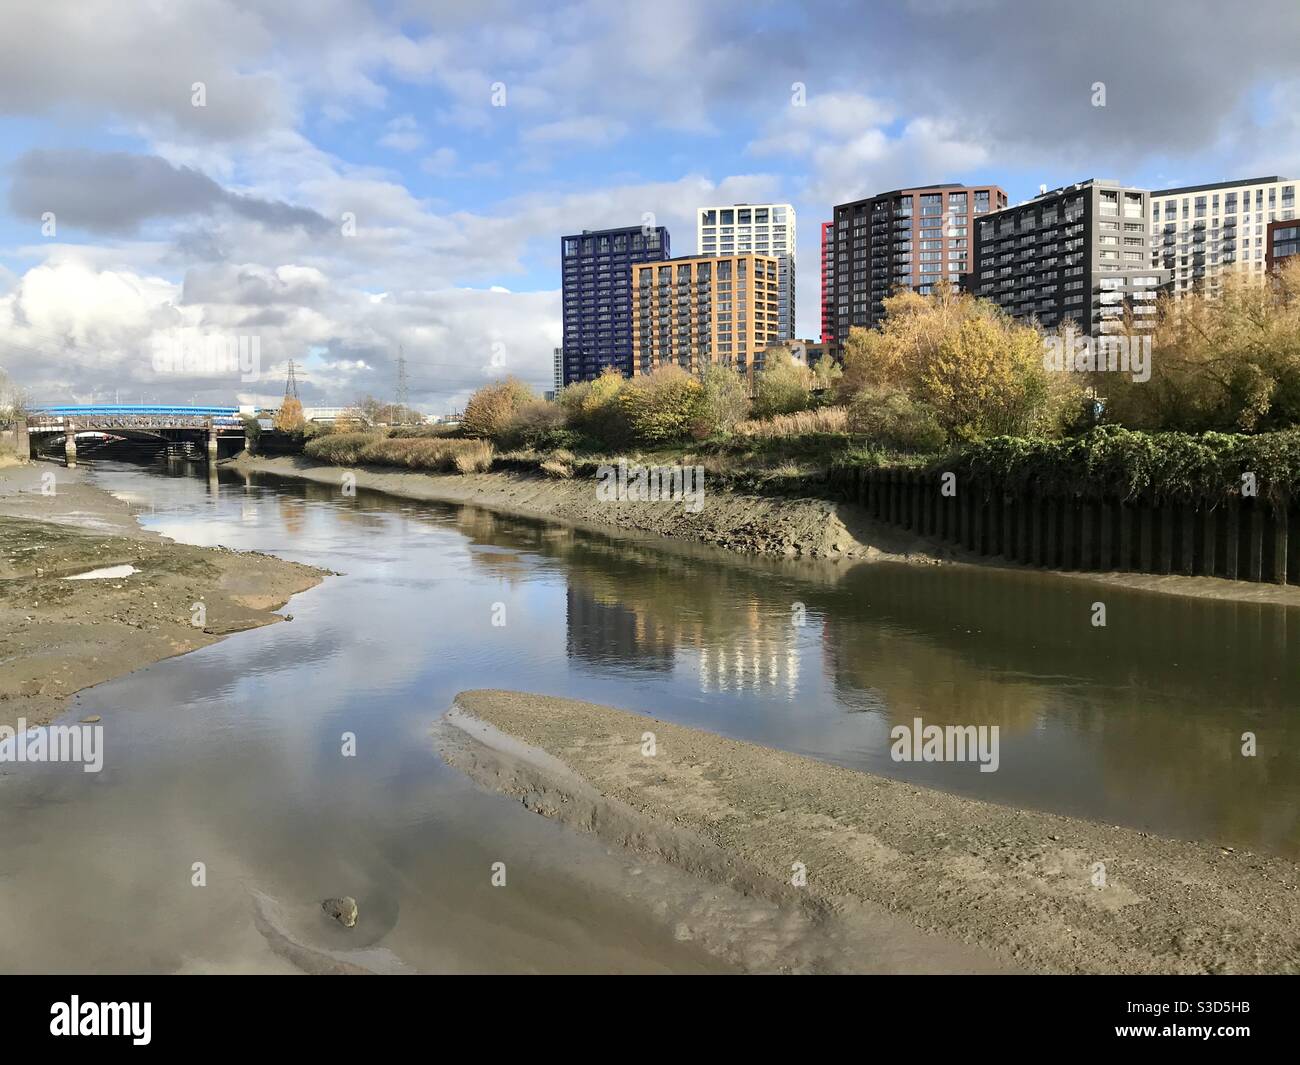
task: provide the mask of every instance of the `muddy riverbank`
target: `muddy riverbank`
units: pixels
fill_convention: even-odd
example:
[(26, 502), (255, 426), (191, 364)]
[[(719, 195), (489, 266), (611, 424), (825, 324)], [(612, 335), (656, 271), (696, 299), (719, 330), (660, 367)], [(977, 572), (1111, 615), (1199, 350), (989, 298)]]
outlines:
[[(408, 499), (466, 504), (499, 513), (528, 517), (612, 536), (714, 546), (749, 555), (840, 563), (892, 561), (926, 565), (956, 565), (1015, 570), (1027, 568), (977, 556), (875, 521), (855, 504), (812, 498), (765, 497), (723, 490), (709, 494), (700, 512), (692, 513), (679, 503), (600, 502), (593, 481), (559, 480), (516, 472), (459, 475), (371, 467), (343, 468), (296, 456), (258, 457), (244, 453), (220, 464), (228, 469), (308, 481), (341, 489), (343, 473), (353, 474), (356, 487)], [(1300, 587), (1177, 575), (1071, 572), (1060, 575), (1070, 580), (1192, 598), (1300, 607)]]
[[(142, 528), (127, 504), (87, 482), (88, 471), (38, 463), (0, 469), (0, 724), (12, 726), (21, 717), (30, 725), (45, 724), (57, 716), (73, 693), (152, 663), (214, 643), (228, 634), (285, 620), (276, 612), (293, 595), (319, 584), (325, 572), (267, 555), (180, 544)], [(98, 579), (67, 580), (69, 576), (118, 567), (133, 567), (134, 572)]]
[(933, 562), (950, 556), (942, 546), (927, 544), (907, 533), (873, 522), (858, 507), (815, 498), (778, 498), (723, 491), (707, 493), (703, 506), (695, 513), (679, 502), (606, 502), (598, 500), (592, 480), (559, 480), (514, 471), (481, 474), (441, 474), (373, 467), (343, 468), (293, 456), (254, 457), (243, 454), (222, 464), (227, 467), (340, 486), (344, 472), (355, 475), (355, 486), (411, 499), (461, 503), (614, 535), (653, 536), (710, 545), (748, 554), (815, 559), (882, 560)]
[[(947, 943), (960, 942), (990, 953), (1008, 966), (1067, 973), (1178, 973), (1295, 972), (1300, 966), (1300, 894), (1295, 863), (1244, 851), (1166, 839), (1106, 824), (990, 804), (863, 773), (597, 704), (504, 691), (461, 692), (442, 726), (458, 733), (462, 742), (444, 746), (448, 759), (486, 787), (515, 796), (533, 810), (614, 843), (677, 864), (697, 875), (841, 921), (846, 915), (895, 916)], [(806, 886), (792, 885), (796, 863), (806, 870)], [(654, 755), (646, 755), (647, 734), (653, 734)]]

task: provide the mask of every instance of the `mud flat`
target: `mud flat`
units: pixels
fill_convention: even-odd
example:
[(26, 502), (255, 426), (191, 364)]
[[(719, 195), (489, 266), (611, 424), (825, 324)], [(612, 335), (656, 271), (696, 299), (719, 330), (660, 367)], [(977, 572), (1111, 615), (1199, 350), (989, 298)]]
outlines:
[[(56, 469), (44, 463), (0, 469), (0, 724), (13, 726), (20, 717), (33, 727), (53, 720), (76, 691), (217, 641), (228, 634), (285, 620), (274, 612), (295, 594), (319, 584), (325, 572), (263, 554), (182, 545), (140, 527), (127, 504), (86, 482), (85, 470), (58, 468), (55, 495), (41, 494), (41, 476)], [(129, 575), (99, 579), (67, 580), (73, 575), (125, 566), (135, 568)], [(202, 601), (202, 615), (192, 608)]]
[(556, 480), (539, 475), (510, 472), (460, 475), (366, 467), (338, 467), (295, 456), (255, 457), (244, 454), (221, 465), (247, 472), (261, 472), (339, 487), (344, 472), (355, 474), (357, 487), (410, 499), (459, 503), (614, 534), (643, 534), (713, 545), (739, 552), (784, 557), (932, 562), (947, 555), (941, 545), (928, 544), (907, 533), (871, 521), (857, 507), (821, 499), (767, 497), (727, 491), (709, 491), (699, 512), (691, 512), (680, 502), (603, 502), (597, 499), (594, 480)]
[[(874, 932), (857, 941), (856, 968), (882, 968), (878, 952), (922, 931), (938, 953), (919, 968), (1010, 969), (1071, 973), (1292, 973), (1300, 971), (1300, 896), (1297, 865), (1280, 858), (1155, 837), (1132, 830), (952, 796), (600, 705), (516, 692), (481, 690), (461, 693), (440, 727), (459, 741), (444, 744), (444, 756), (481, 784), (517, 797), (532, 810), (707, 879), (783, 905), (815, 919)], [(806, 887), (792, 885), (795, 862), (806, 868)], [(654, 735), (655, 755), (643, 754), (646, 732)], [(949, 953), (955, 944), (977, 953), (959, 956)], [(907, 957), (924, 957), (911, 942)]]

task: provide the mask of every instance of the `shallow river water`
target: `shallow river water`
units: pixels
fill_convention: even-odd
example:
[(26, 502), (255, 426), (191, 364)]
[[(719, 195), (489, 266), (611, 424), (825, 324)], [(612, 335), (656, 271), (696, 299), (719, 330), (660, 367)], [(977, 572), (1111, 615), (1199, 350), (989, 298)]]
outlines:
[[(92, 481), (136, 505), (143, 524), (184, 542), (262, 550), (339, 572), (283, 608), (294, 621), (243, 634), (79, 694), (67, 719), (103, 715), (106, 767), (98, 775), (30, 765), (0, 772), (0, 963), (4, 971), (288, 971), (249, 916), (251, 899), (270, 898), (330, 951), (381, 945), (405, 966), (428, 971), (702, 971), (720, 966), (691, 941), (665, 932), (651, 871), (472, 785), (442, 762), (431, 729), (459, 689), (500, 687), (590, 699), (959, 793), (1235, 846), (1300, 855), (1300, 610), (1165, 597), (1029, 572), (884, 564), (851, 566), (748, 560), (719, 552), (603, 537), (451, 505), (423, 504), (223, 471), (219, 482), (108, 462), (93, 468)], [(919, 717), (927, 724), (999, 725), (1000, 768), (891, 760), (889, 728)], [(348, 893), (362, 902), (362, 920), (353, 932), (323, 933), (305, 917), (315, 899)], [(491, 886), (493, 862), (506, 863), (507, 887)], [(1256, 734), (1259, 754), (1243, 758), (1241, 734)], [(344, 732), (356, 735), (356, 757), (341, 755)], [(1106, 603), (1106, 627), (1092, 625), (1096, 601)], [(192, 885), (194, 862), (206, 867), (206, 887)]]

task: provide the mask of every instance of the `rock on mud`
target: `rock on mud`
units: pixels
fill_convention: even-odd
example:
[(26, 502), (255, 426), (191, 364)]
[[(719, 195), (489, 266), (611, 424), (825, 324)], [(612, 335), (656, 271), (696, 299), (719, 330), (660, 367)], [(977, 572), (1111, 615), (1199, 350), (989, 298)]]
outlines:
[(328, 898), (322, 901), (321, 905), (324, 912), (344, 926), (350, 928), (356, 925), (358, 914), (358, 907), (354, 898), (350, 897)]

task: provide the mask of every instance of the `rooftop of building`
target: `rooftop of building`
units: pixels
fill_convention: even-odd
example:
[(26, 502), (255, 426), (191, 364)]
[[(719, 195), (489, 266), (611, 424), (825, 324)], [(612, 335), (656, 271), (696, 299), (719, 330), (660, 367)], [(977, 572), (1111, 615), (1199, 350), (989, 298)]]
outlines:
[[(589, 230), (563, 235), (561, 239), (574, 239), (586, 236), (594, 236), (642, 233), (647, 227), (640, 225), (604, 229)], [(667, 232), (666, 226), (661, 226), (648, 227), (657, 232)]]
[(940, 183), (928, 185), (904, 187), (836, 204), (835, 208), (868, 202), (874, 200), (914, 193), (922, 193), (943, 190), (967, 191), (994, 190), (1005, 192), (998, 184), (988, 184), (968, 185), (961, 183)]
[(1273, 175), (1234, 180), (1221, 182), (1178, 187), (1156, 190), (1152, 190), (1151, 196), (1164, 196), (1177, 195), (1195, 192), (1237, 188), (1243, 186), (1269, 184), (1290, 181), (1294, 179)]
[(699, 254), (700, 253), (677, 256), (666, 259), (634, 264), (634, 268), (646, 268), (688, 261), (711, 261), (720, 259), (757, 258), (779, 262), (781, 257), (777, 254), (745, 251), (737, 252)]
[(985, 218), (1037, 204), (1041, 201), (1053, 199), (1076, 191), (1080, 191), (1093, 186), (1119, 191), (1137, 192), (1147, 194), (1148, 190), (1135, 186), (1125, 185), (1113, 178), (1090, 178), (1041, 192), (1032, 198), (1011, 204), (999, 211), (991, 211)]

